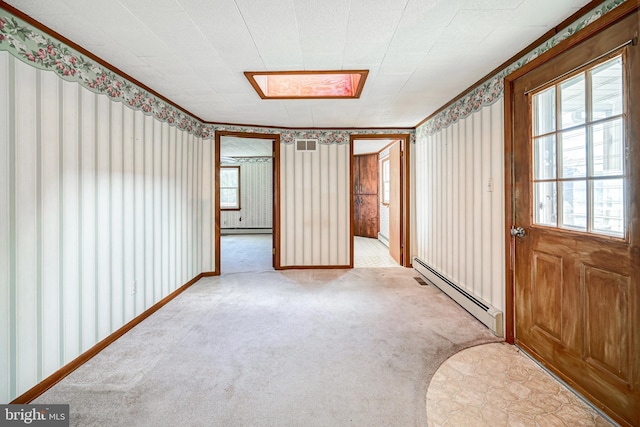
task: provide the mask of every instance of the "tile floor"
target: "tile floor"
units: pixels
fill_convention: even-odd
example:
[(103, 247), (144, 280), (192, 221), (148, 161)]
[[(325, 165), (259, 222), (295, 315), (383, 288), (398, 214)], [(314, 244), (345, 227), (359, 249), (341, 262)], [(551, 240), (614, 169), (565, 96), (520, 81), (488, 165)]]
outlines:
[(389, 249), (377, 239), (355, 236), (354, 239), (354, 268), (385, 267), (397, 267), (400, 265), (389, 255)]
[(427, 392), (427, 407), (428, 425), (433, 427), (438, 426), (608, 426), (613, 425), (604, 418), (514, 346), (503, 343), (493, 343), (466, 349), (456, 354), (443, 363), (433, 377)]

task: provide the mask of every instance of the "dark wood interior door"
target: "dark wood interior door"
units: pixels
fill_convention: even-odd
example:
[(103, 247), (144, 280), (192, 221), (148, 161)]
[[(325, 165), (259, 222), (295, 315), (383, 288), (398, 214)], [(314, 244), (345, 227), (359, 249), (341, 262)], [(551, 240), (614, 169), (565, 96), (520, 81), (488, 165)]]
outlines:
[(378, 169), (378, 154), (354, 155), (353, 163), (354, 185), (354, 235), (365, 237), (376, 238), (379, 230)]
[(633, 14), (513, 81), (514, 187), (514, 223), (523, 230), (515, 238), (515, 340), (518, 345), (623, 425), (640, 425), (640, 145), (640, 47), (627, 43), (638, 32), (638, 14)]

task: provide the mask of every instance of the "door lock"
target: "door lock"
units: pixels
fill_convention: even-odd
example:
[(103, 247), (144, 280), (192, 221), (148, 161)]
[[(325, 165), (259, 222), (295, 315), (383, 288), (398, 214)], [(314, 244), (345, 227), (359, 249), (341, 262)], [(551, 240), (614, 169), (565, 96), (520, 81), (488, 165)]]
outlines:
[(526, 233), (524, 228), (519, 226), (520, 227), (515, 227), (513, 225), (510, 231), (511, 236), (523, 238), (521, 237), (524, 237)]

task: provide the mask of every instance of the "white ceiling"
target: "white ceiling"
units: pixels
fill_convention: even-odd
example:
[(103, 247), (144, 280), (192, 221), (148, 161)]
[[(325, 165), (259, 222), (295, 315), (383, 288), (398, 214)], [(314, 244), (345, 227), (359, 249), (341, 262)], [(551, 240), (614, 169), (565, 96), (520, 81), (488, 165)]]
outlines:
[(220, 137), (220, 153), (221, 157), (270, 157), (272, 153), (273, 148), (272, 144), (274, 140), (265, 139), (245, 138), (226, 136)]
[[(168, 0), (5, 0), (10, 4), (92, 52), (199, 117), (209, 122), (295, 127), (412, 127), (523, 48), (586, 4), (587, 0)], [(243, 71), (322, 70), (326, 69), (366, 69), (370, 71), (361, 99), (327, 100), (261, 100), (243, 75)]]
[(392, 139), (354, 139), (353, 144), (353, 155), (366, 154), (377, 153), (389, 145), (395, 140)]

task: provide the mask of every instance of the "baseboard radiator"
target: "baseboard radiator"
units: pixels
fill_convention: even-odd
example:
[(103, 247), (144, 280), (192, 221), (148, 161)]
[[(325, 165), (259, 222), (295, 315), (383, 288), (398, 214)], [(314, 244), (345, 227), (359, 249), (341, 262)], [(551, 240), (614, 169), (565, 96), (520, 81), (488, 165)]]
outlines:
[(415, 256), (413, 260), (413, 268), (429, 282), (436, 286), (471, 314), (493, 331), (496, 336), (500, 337), (504, 337), (503, 324), (503, 313), (457, 285), (438, 272), (426, 263)]

